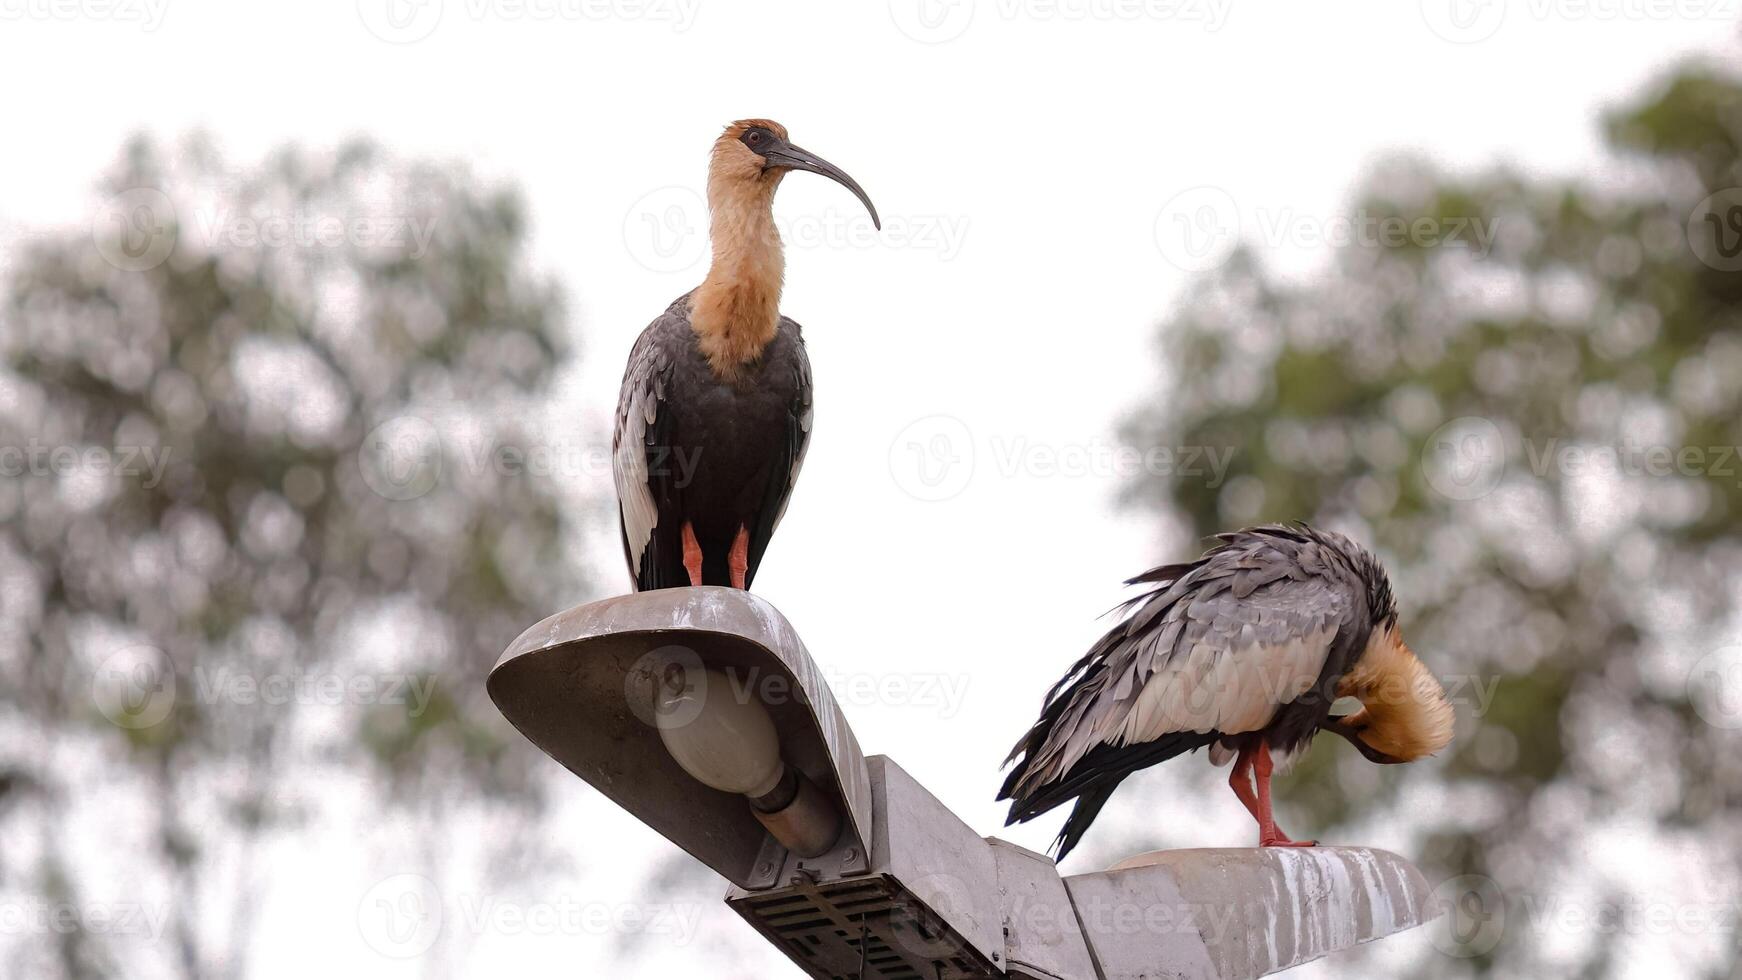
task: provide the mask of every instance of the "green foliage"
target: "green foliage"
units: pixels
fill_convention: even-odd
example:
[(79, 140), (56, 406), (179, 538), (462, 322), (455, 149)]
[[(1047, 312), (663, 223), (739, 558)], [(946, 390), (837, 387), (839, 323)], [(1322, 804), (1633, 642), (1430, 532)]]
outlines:
[[(1164, 378), (1154, 402), (1129, 419), (1125, 436), (1135, 445), (1235, 448), (1226, 483), (1154, 478), (1130, 487), (1131, 502), (1169, 501), (1168, 516), (1195, 536), (1262, 521), (1303, 519), (1339, 527), (1376, 546), (1393, 572), (1411, 644), (1444, 679), (1493, 688), (1492, 702), (1463, 697), (1453, 749), (1426, 763), (1375, 772), (1351, 753), (1320, 746), (1280, 793), (1312, 825), (1288, 830), (1336, 840), (1388, 811), (1416, 835), (1431, 876), (1487, 875), (1505, 888), (1510, 911), (1557, 892), (1567, 868), (1592, 869), (1592, 855), (1565, 831), (1567, 801), (1580, 801), (1592, 833), (1609, 817), (1639, 819), (1660, 829), (1648, 846), (1692, 848), (1708, 863), (1735, 866), (1742, 844), (1730, 830), (1742, 805), (1736, 734), (1696, 711), (1692, 670), (1702, 656), (1722, 646), (1742, 570), (1742, 462), (1730, 455), (1742, 441), (1742, 274), (1702, 262), (1687, 237), (1710, 232), (1694, 217), (1707, 195), (1742, 184), (1742, 84), (1709, 70), (1690, 68), (1607, 121), (1623, 176), (1600, 183), (1540, 180), (1509, 172), (1455, 177), (1408, 159), (1380, 166), (1353, 206), (1369, 215), (1491, 231), (1491, 244), (1352, 244), (1338, 250), (1329, 271), (1308, 281), (1280, 280), (1242, 251), (1201, 286), (1162, 333)], [(1511, 928), (1497, 947), (1463, 959), (1433, 955), (1415, 975), (1610, 975), (1629, 930), (1589, 930), (1551, 956), (1530, 928)], [(1706, 933), (1677, 948), (1685, 974), (1732, 957), (1734, 937)], [(1678, 461), (1662, 473), (1566, 451), (1662, 449)], [(1495, 477), (1488, 490), (1444, 480), (1460, 466)], [(1490, 458), (1459, 437), (1473, 425), (1501, 442)]]
[[(7, 626), (0, 633), (0, 721), (43, 734), (0, 751), (25, 800), (0, 811), (8, 839), (35, 831), (56, 851), (55, 823), (97, 805), (155, 842), (129, 866), (168, 884), (178, 918), (224, 894), (218, 853), (298, 817), (318, 772), (346, 773), (380, 790), (370, 805), (438, 819), (480, 796), (536, 812), (535, 753), (508, 735), (481, 684), (497, 653), (527, 624), (579, 597), (575, 563), (564, 554), (560, 507), (549, 484), (480, 463), (474, 447), (539, 439), (528, 420), (566, 352), (567, 328), (555, 288), (526, 269), (524, 208), (512, 192), (481, 185), (461, 169), (398, 162), (361, 143), (325, 155), (285, 149), (260, 167), (232, 169), (202, 140), (170, 148), (134, 141), (104, 183), (109, 205), (89, 228), (40, 237), (14, 258), (0, 310), (0, 446), (63, 453), (0, 477), (0, 566)], [(209, 977), (242, 970), (248, 923), (239, 914), (227, 949), (215, 929), (181, 923), (153, 969)], [(84, 951), (24, 968), (27, 975), (82, 974), (106, 957)], [(78, 462), (90, 450), (136, 461), (132, 473)], [(102, 697), (119, 656), (140, 677), (122, 676), (119, 702)], [(154, 716), (151, 692), (171, 692), (168, 712)]]

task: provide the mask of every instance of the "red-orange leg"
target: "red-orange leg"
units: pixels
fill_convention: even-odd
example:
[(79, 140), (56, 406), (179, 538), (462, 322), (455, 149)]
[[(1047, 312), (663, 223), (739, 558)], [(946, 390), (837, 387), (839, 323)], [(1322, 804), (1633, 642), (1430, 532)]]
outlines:
[(740, 529), (728, 554), (728, 563), (732, 586), (741, 590), (747, 588), (746, 584), (748, 561), (748, 530), (741, 525)]
[(1270, 785), (1273, 765), (1267, 743), (1260, 737), (1255, 753), (1253, 766), (1256, 777), (1257, 807), (1256, 815), (1260, 828), (1260, 847), (1309, 847), (1317, 845), (1315, 841), (1294, 842), (1284, 834), (1276, 824), (1272, 811)]
[(702, 572), (703, 557), (700, 546), (691, 523), (686, 521), (681, 530), (683, 553), (683, 562), (693, 587), (703, 585)]
[(1251, 746), (1241, 747), (1232, 766), (1229, 782), (1230, 787), (1255, 821), (1259, 819), (1258, 806), (1250, 778), (1253, 752)]

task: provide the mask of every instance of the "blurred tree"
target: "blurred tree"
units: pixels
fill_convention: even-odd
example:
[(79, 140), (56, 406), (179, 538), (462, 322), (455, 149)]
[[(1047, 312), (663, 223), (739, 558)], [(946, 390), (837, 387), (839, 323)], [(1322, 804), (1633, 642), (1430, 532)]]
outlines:
[(1603, 911), (1616, 895), (1668, 898), (1671, 911), (1734, 908), (1742, 846), (1742, 733), (1734, 620), (1742, 558), (1742, 273), (1742, 85), (1719, 73), (1691, 66), (1606, 122), (1617, 158), (1600, 179), (1559, 182), (1500, 172), (1464, 179), (1411, 160), (1382, 165), (1354, 202), (1355, 234), (1322, 276), (1293, 281), (1268, 273), (1243, 249), (1200, 286), (1161, 333), (1164, 393), (1126, 423), (1133, 445), (1235, 447), (1227, 482), (1153, 476), (1130, 488), (1133, 505), (1161, 507), (1181, 554), (1215, 530), (1262, 521), (1305, 519), (1339, 527), (1376, 546), (1393, 571), (1411, 644), (1453, 685), (1460, 717), (1453, 749), (1421, 765), (1381, 769), (1329, 744), (1310, 754), (1283, 789), (1292, 832), (1336, 840), (1372, 840), (1375, 827), (1419, 833), (1414, 852), (1449, 897), (1465, 896), (1465, 935), (1442, 938), (1407, 975), (1500, 976), (1721, 975), (1737, 957), (1735, 924), (1663, 930)]
[[(0, 823), (0, 887), (47, 906), (0, 950), (0, 975), (236, 977), (247, 973), (253, 899), (294, 850), (261, 848), (269, 833), (324, 819), (359, 851), (450, 854), (457, 820), (488, 828), (497, 861), (535, 861), (517, 827), (537, 809), (536, 752), (508, 729), (486, 699), (481, 680), (499, 652), (525, 625), (579, 598), (576, 563), (565, 556), (558, 500), (527, 459), (539, 449), (531, 420), (565, 351), (566, 325), (555, 288), (527, 270), (524, 210), (514, 193), (481, 185), (462, 170), (396, 162), (364, 144), (321, 155), (286, 149), (260, 167), (232, 171), (202, 139), (169, 149), (134, 141), (106, 181), (107, 201), (88, 233), (36, 236), (13, 249), (0, 311)], [(128, 903), (165, 916), (160, 938), (85, 914), (126, 915)]]

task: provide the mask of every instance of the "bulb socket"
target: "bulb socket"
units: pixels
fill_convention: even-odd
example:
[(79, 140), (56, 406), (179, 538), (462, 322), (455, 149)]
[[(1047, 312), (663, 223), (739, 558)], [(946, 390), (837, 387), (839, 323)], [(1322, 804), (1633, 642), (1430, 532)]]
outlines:
[(781, 811), (791, 804), (799, 792), (798, 776), (796, 770), (788, 766), (783, 766), (782, 771), (774, 787), (765, 794), (748, 796), (752, 808), (759, 813), (772, 813)]
[(840, 837), (842, 826), (841, 816), (826, 795), (803, 774), (788, 766), (774, 790), (762, 796), (751, 798), (751, 812), (771, 835), (791, 852), (809, 858), (821, 856), (831, 850)]

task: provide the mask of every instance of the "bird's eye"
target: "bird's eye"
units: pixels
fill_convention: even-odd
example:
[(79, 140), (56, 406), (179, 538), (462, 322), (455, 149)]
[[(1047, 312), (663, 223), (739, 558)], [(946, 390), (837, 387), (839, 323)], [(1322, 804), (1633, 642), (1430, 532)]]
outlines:
[(747, 138), (751, 143), (755, 143), (760, 142), (762, 135), (761, 131), (753, 130), (748, 133)]

